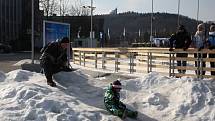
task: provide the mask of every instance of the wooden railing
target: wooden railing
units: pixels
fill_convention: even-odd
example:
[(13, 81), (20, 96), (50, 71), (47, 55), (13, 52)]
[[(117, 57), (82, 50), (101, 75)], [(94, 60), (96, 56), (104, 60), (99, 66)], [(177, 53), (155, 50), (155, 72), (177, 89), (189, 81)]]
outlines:
[[(102, 69), (111, 70), (117, 72), (141, 73), (148, 73), (154, 71), (165, 74), (171, 76), (175, 76), (179, 77), (184, 76), (190, 76), (198, 78), (215, 78), (215, 76), (211, 75), (211, 71), (215, 71), (215, 68), (210, 68), (210, 62), (215, 62), (215, 58), (209, 58), (208, 54), (215, 54), (215, 51), (213, 50), (204, 49), (198, 52), (196, 49), (188, 49), (186, 52), (181, 49), (176, 49), (170, 52), (168, 48), (73, 48), (73, 62), (82, 66), (95, 68)], [(207, 53), (207, 58), (194, 58), (194, 53), (204, 54)], [(177, 61), (182, 61), (180, 60), (187, 61), (187, 66), (177, 66)], [(176, 53), (188, 53), (188, 57), (176, 57)], [(178, 73), (178, 69), (186, 70), (186, 73)], [(206, 71), (206, 74), (198, 73), (196, 75), (195, 71)], [(201, 62), (200, 63), (199, 67), (195, 67), (195, 61)], [(201, 65), (204, 60), (206, 63), (206, 67), (202, 67)]]

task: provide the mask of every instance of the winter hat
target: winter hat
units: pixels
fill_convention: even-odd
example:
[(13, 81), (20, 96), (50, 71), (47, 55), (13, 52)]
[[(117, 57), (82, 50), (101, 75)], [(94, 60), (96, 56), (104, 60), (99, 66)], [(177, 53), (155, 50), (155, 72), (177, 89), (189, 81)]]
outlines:
[(117, 80), (113, 82), (112, 86), (115, 88), (120, 88), (121, 89), (122, 88), (121, 83), (119, 80)]
[(61, 43), (69, 43), (69, 38), (67, 37), (63, 37), (60, 42)]
[(197, 30), (200, 31), (204, 30), (205, 28), (203, 23), (202, 23), (197, 26)]
[(211, 24), (210, 29), (210, 31), (215, 31), (215, 24)]

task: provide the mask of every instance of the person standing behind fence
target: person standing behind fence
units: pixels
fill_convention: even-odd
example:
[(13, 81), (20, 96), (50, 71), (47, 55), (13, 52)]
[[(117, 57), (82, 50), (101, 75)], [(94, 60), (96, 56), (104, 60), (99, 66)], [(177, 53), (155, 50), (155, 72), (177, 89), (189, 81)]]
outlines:
[[(192, 40), (192, 47), (197, 49), (198, 51), (198, 52), (205, 48), (206, 46), (206, 42), (205, 29), (205, 25), (202, 23), (197, 26), (197, 30)], [(197, 75), (205, 75), (205, 71), (199, 71), (201, 70), (198, 68), (202, 67), (206, 67), (206, 63), (204, 60), (202, 63), (198, 60), (199, 61), (195, 61), (195, 67), (196, 67), (199, 69), (195, 71)], [(194, 58), (199, 59), (206, 58), (207, 56), (207, 55), (205, 52), (204, 54), (200, 53), (194, 53)]]
[[(215, 23), (211, 24), (210, 29), (208, 40), (207, 39), (209, 49), (211, 50), (215, 50), (215, 24), (213, 24)], [(215, 68), (215, 62), (210, 62), (211, 68)], [(209, 58), (215, 58), (215, 54), (209, 54)], [(215, 71), (211, 71), (211, 75), (215, 75)]]
[[(169, 40), (170, 44), (170, 48), (169, 51), (173, 51), (173, 47), (175, 46), (175, 49), (183, 49), (185, 51), (188, 49), (191, 43), (191, 38), (190, 36), (183, 25), (180, 25), (177, 32), (171, 36)], [(177, 66), (184, 66), (188, 65), (186, 63), (186, 61), (183, 61), (179, 60), (177, 62)], [(178, 53), (177, 52), (176, 57), (188, 57), (188, 54), (186, 53)], [(178, 69), (178, 72), (181, 73), (185, 74), (186, 70), (184, 70)]]

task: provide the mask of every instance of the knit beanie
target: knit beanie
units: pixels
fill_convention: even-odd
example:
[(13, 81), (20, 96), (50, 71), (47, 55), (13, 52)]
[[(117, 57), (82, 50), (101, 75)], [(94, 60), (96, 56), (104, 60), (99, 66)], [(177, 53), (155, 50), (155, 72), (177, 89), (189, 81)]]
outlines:
[(60, 42), (61, 43), (69, 43), (69, 38), (67, 37), (63, 37)]
[(121, 83), (119, 80), (117, 80), (113, 82), (112, 86), (115, 88), (120, 88), (121, 89), (122, 88)]

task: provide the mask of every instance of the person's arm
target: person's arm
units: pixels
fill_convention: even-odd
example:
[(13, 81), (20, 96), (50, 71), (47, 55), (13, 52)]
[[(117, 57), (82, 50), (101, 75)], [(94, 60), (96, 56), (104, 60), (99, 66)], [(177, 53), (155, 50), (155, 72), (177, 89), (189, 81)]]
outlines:
[[(213, 39), (214, 38), (215, 38), (215, 35), (214, 37), (211, 36), (210, 35), (207, 41), (208, 45), (208, 47), (210, 50), (215, 49), (215, 45), (214, 47), (212, 43)], [(215, 40), (215, 39), (214, 39), (214, 40)]]
[(191, 37), (190, 38), (189, 34), (187, 34), (185, 42), (185, 45), (183, 49), (185, 50), (188, 49), (192, 42)]
[(169, 52), (170, 51), (174, 50), (173, 49), (173, 46), (174, 42), (176, 39), (176, 35), (174, 34), (172, 34), (169, 40), (170, 46)]

